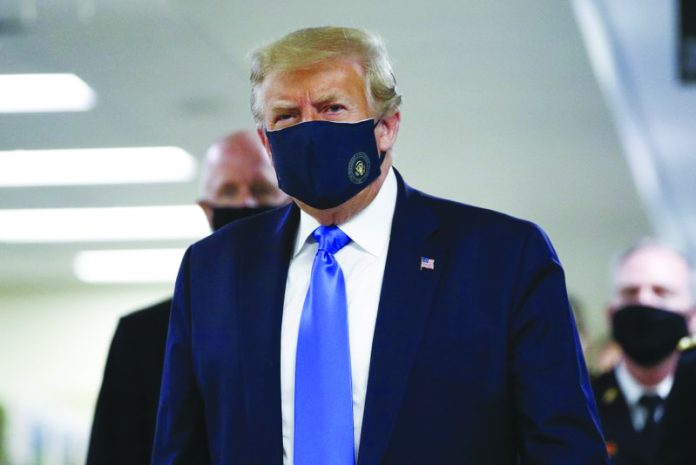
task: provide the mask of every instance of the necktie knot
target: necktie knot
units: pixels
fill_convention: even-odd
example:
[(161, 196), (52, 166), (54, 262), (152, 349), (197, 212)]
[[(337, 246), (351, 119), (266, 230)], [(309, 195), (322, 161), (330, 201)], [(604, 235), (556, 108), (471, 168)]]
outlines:
[(662, 403), (662, 399), (659, 395), (655, 394), (643, 394), (637, 402), (653, 415), (656, 410)]
[(658, 413), (664, 402), (660, 395), (654, 394), (645, 394), (640, 397), (638, 402), (646, 411), (646, 420), (642, 432), (646, 435), (653, 434), (650, 432), (654, 431), (660, 419), (661, 413)]
[(312, 235), (319, 245), (317, 250), (323, 250), (333, 255), (340, 250), (352, 240), (341, 230), (341, 229), (334, 225), (330, 226), (319, 226), (312, 234)]

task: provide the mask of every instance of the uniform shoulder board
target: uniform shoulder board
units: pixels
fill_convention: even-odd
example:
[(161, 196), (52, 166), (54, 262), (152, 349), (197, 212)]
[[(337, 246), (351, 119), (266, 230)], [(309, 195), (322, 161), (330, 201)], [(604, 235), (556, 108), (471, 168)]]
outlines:
[(678, 344), (678, 350), (681, 352), (690, 351), (696, 348), (696, 336), (686, 336), (681, 339)]
[(603, 403), (608, 405), (613, 403), (615, 401), (619, 394), (619, 392), (617, 388), (613, 386), (607, 388), (602, 395), (602, 399)]

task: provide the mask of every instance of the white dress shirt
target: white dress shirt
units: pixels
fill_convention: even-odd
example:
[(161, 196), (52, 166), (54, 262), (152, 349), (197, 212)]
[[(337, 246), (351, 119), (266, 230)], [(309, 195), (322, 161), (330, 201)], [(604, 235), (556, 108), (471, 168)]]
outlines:
[[(391, 168), (378, 194), (367, 207), (339, 227), (353, 240), (334, 255), (344, 274), (346, 286), (349, 337), (352, 379), (355, 455), (357, 461), (373, 337), (397, 194), (397, 181)], [(312, 217), (301, 210), (299, 227), (295, 242), (294, 253), (289, 265), (285, 294), (281, 333), (281, 389), (284, 465), (293, 465), (295, 368), (297, 343), (301, 314), (308, 289), (312, 265), (318, 244), (311, 238), (311, 234), (320, 224)]]
[[(629, 372), (624, 362), (621, 362), (616, 369), (616, 373), (617, 383), (623, 394), (629, 409), (633, 425), (636, 431), (641, 431), (646, 423), (648, 413), (647, 409), (639, 404), (640, 398), (644, 395), (650, 395), (657, 394), (665, 401), (672, 387), (674, 379), (673, 375), (668, 376), (655, 386), (648, 388), (639, 383)], [(659, 421), (663, 413), (663, 408), (661, 407), (655, 411), (655, 420)]]

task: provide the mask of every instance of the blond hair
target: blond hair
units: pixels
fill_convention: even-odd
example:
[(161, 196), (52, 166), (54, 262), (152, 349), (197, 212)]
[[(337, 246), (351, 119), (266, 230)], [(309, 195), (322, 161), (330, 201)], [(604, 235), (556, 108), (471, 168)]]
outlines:
[(260, 124), (263, 120), (261, 95), (261, 87), (265, 77), (274, 72), (284, 72), (307, 68), (324, 61), (343, 58), (356, 59), (364, 70), (368, 102), (375, 117), (380, 118), (396, 110), (401, 103), (401, 96), (397, 93), (396, 82), (384, 43), (380, 37), (374, 34), (360, 29), (328, 26), (297, 30), (265, 46), (260, 47), (252, 53), (252, 63), (250, 80), (252, 85), (251, 96), (251, 108), (255, 121)]

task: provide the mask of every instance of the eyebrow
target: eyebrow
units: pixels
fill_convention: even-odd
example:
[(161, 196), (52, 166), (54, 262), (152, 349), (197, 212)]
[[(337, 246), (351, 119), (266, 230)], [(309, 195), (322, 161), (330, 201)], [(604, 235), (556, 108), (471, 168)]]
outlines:
[[(328, 93), (330, 94), (321, 95), (312, 101), (312, 105), (316, 107), (325, 105), (331, 102), (335, 102), (348, 103), (349, 98), (339, 93)], [(275, 114), (282, 112), (297, 110), (298, 106), (294, 102), (281, 100), (272, 104), (270, 111)]]
[(340, 100), (342, 99), (342, 96), (336, 93), (328, 93), (330, 94), (319, 95), (313, 102), (314, 105), (319, 105), (327, 103), (331, 101)]
[(273, 113), (277, 113), (290, 111), (295, 110), (297, 109), (297, 105), (291, 102), (282, 102), (282, 101), (275, 104), (273, 104), (270, 110)]

